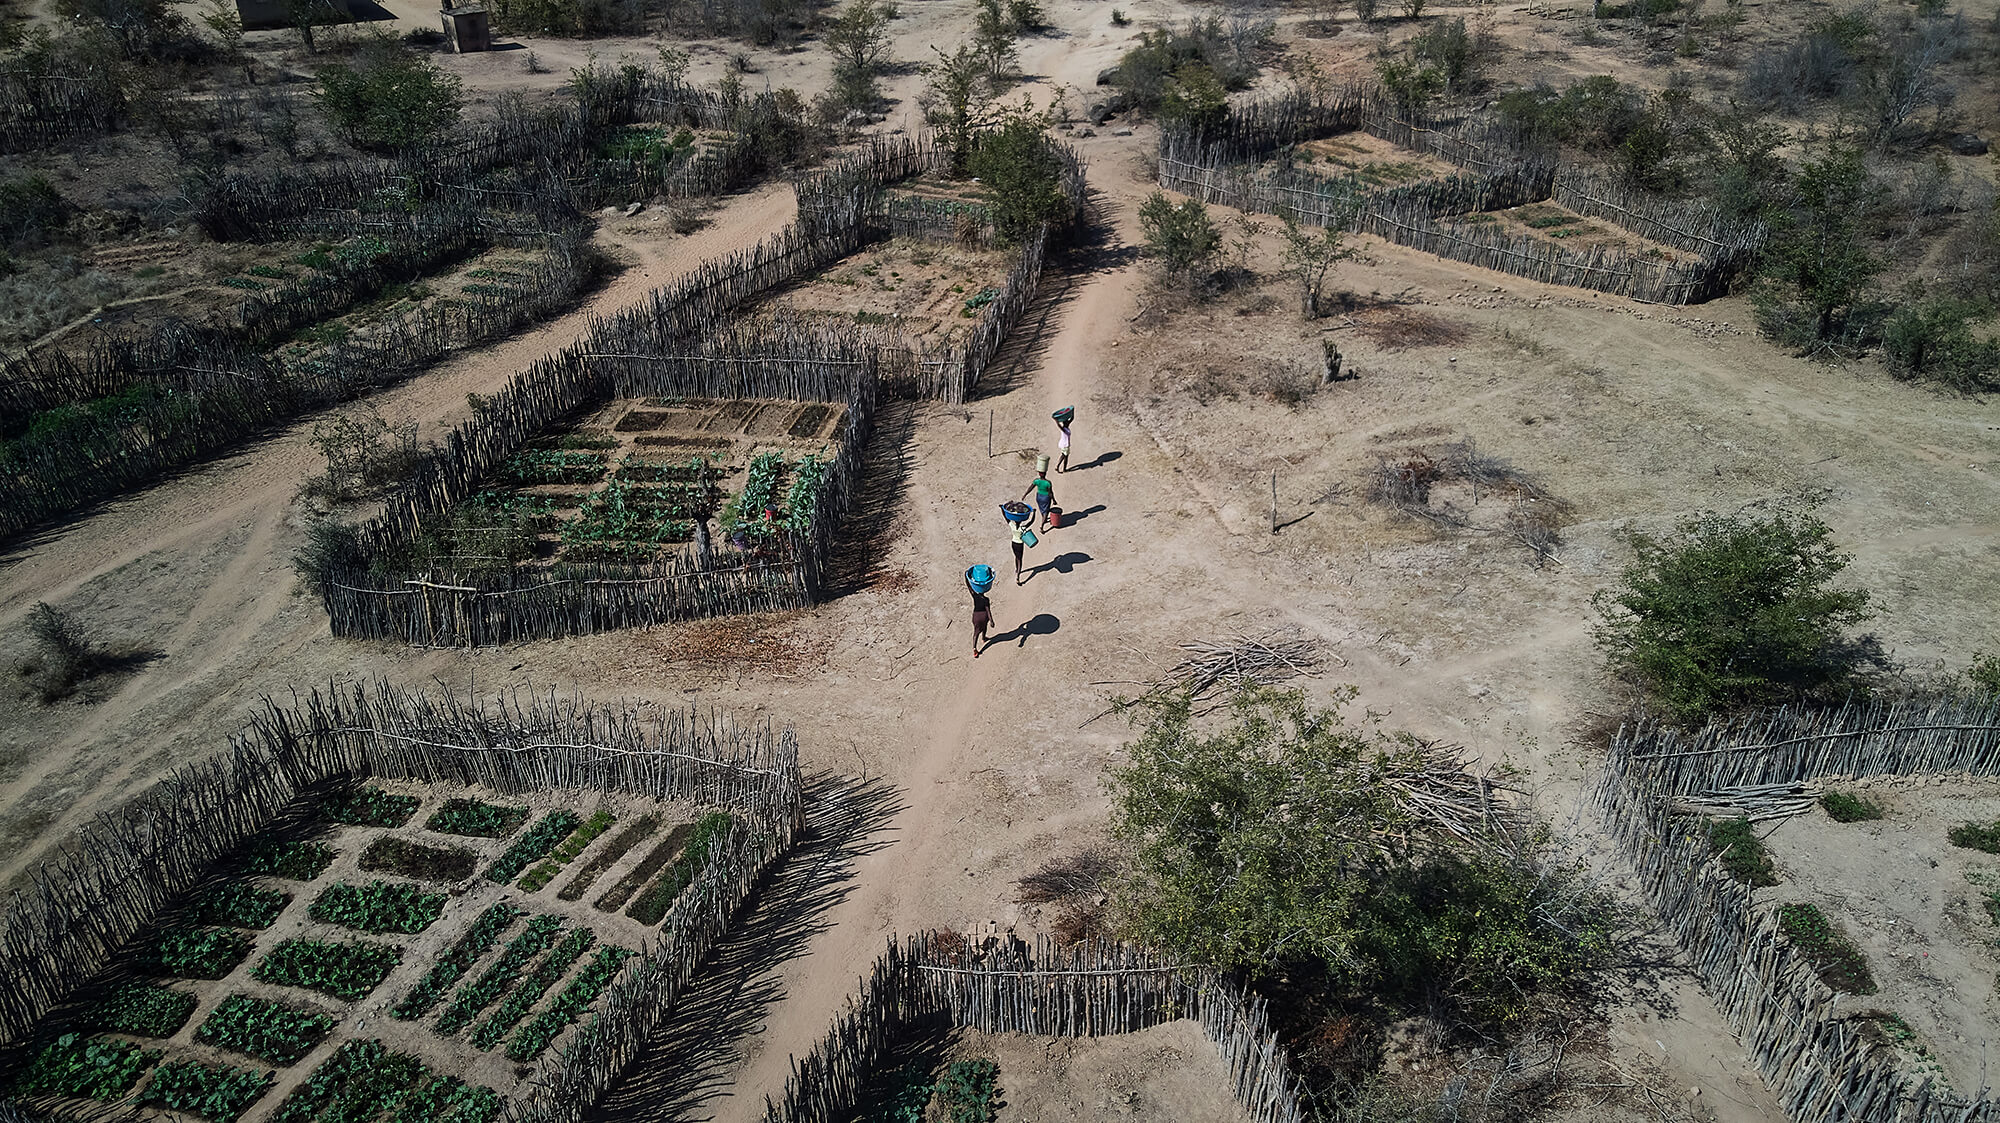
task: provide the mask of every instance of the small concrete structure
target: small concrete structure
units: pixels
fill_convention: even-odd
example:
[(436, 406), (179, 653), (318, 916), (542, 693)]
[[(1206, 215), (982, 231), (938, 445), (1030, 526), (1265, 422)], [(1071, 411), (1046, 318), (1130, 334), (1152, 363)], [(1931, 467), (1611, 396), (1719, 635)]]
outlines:
[(489, 14), (484, 4), (471, 3), (445, 7), (441, 11), (444, 34), (456, 53), (484, 52), (490, 50)]

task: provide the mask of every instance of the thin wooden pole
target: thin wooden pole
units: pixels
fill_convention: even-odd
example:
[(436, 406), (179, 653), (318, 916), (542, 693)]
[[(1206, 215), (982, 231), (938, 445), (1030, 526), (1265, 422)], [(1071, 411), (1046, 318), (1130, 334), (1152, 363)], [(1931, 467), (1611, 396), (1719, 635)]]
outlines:
[(1271, 497), (1270, 520), (1271, 533), (1275, 535), (1278, 530), (1277, 507), (1277, 474), (1274, 469), (1271, 476)]

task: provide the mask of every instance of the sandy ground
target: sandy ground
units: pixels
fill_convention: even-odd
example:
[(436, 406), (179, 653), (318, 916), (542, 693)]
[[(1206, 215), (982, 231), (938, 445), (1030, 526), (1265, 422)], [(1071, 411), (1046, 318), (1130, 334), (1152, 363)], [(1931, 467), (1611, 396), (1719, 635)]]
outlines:
[(2000, 857), (1951, 845), (1949, 829), (1967, 821), (1988, 824), (2000, 818), (2000, 784), (1936, 781), (1880, 780), (1829, 786), (1875, 799), (1888, 813), (1882, 820), (1838, 824), (1818, 809), (1770, 828), (1767, 838), (1782, 884), (1757, 894), (1769, 907), (1798, 902), (1814, 902), (1862, 947), (1880, 989), (1877, 995), (1843, 997), (1839, 1006), (1849, 1011), (1891, 1011), (1915, 1031), (1916, 1041), (1903, 1047), (1904, 1060), (1923, 1075), (1942, 1075), (1962, 1094), (1993, 1086), (1996, 1017), (2000, 1016), (1995, 970), (2000, 970), (2000, 931), (1985, 899), (2000, 889)]
[[(1596, 760), (1584, 734), (1615, 708), (1589, 644), (1588, 600), (1625, 558), (1620, 533), (1813, 485), (1831, 490), (1825, 513), (1884, 609), (1875, 627), (1905, 662), (1961, 666), (1975, 649), (1998, 649), (2000, 410), (1894, 383), (1873, 367), (1822, 367), (1782, 355), (1754, 337), (1748, 305), (1734, 299), (1680, 312), (1535, 285), (1363, 239), (1366, 259), (1340, 268), (1334, 286), (1360, 294), (1353, 311), (1307, 327), (1296, 318), (1268, 235), (1248, 239), (1260, 283), (1198, 304), (1160, 294), (1133, 250), (1150, 136), (1079, 140), (1098, 197), (1095, 243), (1055, 263), (1042, 299), (973, 405), (890, 410), (874, 472), (880, 500), (856, 529), (877, 559), (862, 587), (812, 611), (465, 653), (335, 642), (288, 568), (303, 525), (294, 490), (318, 466), (305, 424), (77, 518), (0, 558), (0, 667), (26, 656), (21, 616), (42, 599), (72, 610), (105, 640), (163, 653), (92, 700), (43, 708), (16, 687), (0, 698), (0, 878), (15, 878), (69, 829), (186, 759), (214, 749), (265, 693), (360, 675), (486, 691), (532, 682), (655, 704), (709, 705), (798, 727), (808, 768), (849, 782), (827, 805), (829, 849), (802, 872), (819, 877), (842, 842), (838, 891), (801, 893), (811, 912), (777, 957), (746, 948), (726, 993), (731, 1042), (688, 1116), (753, 1120), (894, 931), (1027, 924), (1014, 879), (1101, 832), (1106, 807), (1099, 779), (1126, 735), (1112, 720), (1082, 724), (1105, 705), (1104, 680), (1146, 680), (1171, 665), (1182, 640), (1289, 624), (1326, 641), (1346, 663), (1313, 689), (1351, 681), (1390, 724), (1465, 743), (1487, 761), (1519, 763), (1558, 830), (1588, 836), (1573, 795)], [(376, 409), (436, 429), (519, 368), (703, 257), (746, 244), (789, 219), (789, 190), (777, 185), (729, 199), (691, 238), (667, 237), (639, 218), (609, 223), (601, 237), (636, 262), (582, 310), (375, 398)], [(1536, 570), (1521, 548), (1493, 534), (1439, 533), (1369, 508), (1358, 490), (1376, 454), (1467, 436), (1535, 474), (1576, 508), (1559, 563)], [(1704, 995), (1685, 987), (1614, 1015), (1608, 1040), (1721, 1120), (1775, 1120), (1779, 1113)], [(1003, 568), (1008, 549), (994, 506), (1027, 485), (1035, 451), (1054, 444), (1050, 409), (1077, 405), (1075, 470), (1055, 480), (1071, 522), (1034, 550), (1027, 585), (997, 590), (996, 647), (973, 660), (959, 573), (980, 560)], [(1099, 5), (1051, 4), (1060, 33), (1021, 44), (1033, 91), (1086, 89), (1147, 21), (1179, 16), (1181, 8), (1143, 0), (1119, 30)], [(532, 43), (551, 75), (523, 76), (516, 51), (448, 60), (476, 91), (560, 80), (565, 67), (649, 43)], [(966, 24), (968, 2), (905, 4), (897, 55), (915, 60)], [(1272, 379), (1310, 371), (1329, 332), (1362, 377), (1284, 401)], [(773, 85), (823, 85), (823, 51), (757, 58)], [(1091, 1105), (1094, 1076), (1065, 1091), (1052, 1070), (1035, 1103)], [(913, 127), (916, 76), (905, 76), (886, 127)], [(1417, 315), (1447, 326), (1439, 344), (1403, 346)], [(1349, 65), (1365, 65), (1365, 36), (1325, 44)], [(704, 48), (695, 76), (718, 74), (723, 56)], [(1271, 472), (1277, 472), (1280, 533), (1270, 531)]]

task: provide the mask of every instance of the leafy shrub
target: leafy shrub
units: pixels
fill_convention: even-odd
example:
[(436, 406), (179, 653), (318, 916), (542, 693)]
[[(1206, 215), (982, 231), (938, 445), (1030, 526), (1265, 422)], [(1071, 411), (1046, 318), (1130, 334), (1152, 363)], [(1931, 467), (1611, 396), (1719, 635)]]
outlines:
[(984, 187), (998, 237), (1005, 242), (1027, 241), (1042, 224), (1060, 223), (1068, 219), (1071, 201), (1061, 186), (1062, 165), (1040, 117), (1023, 111), (1006, 111), (999, 125), (980, 134), (970, 161), (971, 170)]
[(335, 924), (365, 932), (413, 934), (424, 931), (440, 917), (447, 900), (447, 893), (426, 891), (422, 887), (406, 883), (377, 880), (358, 886), (337, 882), (326, 888), (312, 904), (309, 914), (314, 921)]
[(475, 869), (477, 857), (472, 851), (456, 847), (432, 847), (389, 836), (382, 836), (373, 841), (362, 854), (358, 864), (362, 870), (372, 872), (390, 872), (409, 877), (438, 882), (458, 882), (470, 877)]
[(422, 801), (416, 796), (392, 795), (376, 787), (370, 786), (339, 793), (321, 802), (321, 816), (327, 820), (350, 825), (376, 827), (400, 827), (412, 816)]
[(1886, 813), (1880, 804), (1869, 798), (1851, 793), (1829, 790), (1820, 795), (1819, 802), (1830, 818), (1838, 822), (1846, 823), (1883, 819)]
[(193, 979), (222, 979), (249, 955), (254, 942), (248, 937), (229, 928), (171, 928), (162, 933), (147, 954), (144, 960), (153, 973), (170, 977)]
[(1122, 56), (1114, 82), (1138, 109), (1157, 109), (1173, 77), (1193, 65), (1208, 72), (1226, 90), (1246, 90), (1260, 70), (1261, 59), (1268, 48), (1275, 26), (1269, 21), (1238, 20), (1227, 24), (1218, 17), (1191, 18), (1185, 25), (1141, 33), (1139, 44)]
[(251, 976), (258, 981), (319, 991), (345, 1001), (359, 1001), (383, 981), (401, 961), (401, 949), (392, 945), (355, 941), (343, 943), (297, 938), (280, 942), (254, 969)]
[(312, 881), (321, 875), (337, 854), (331, 847), (315, 842), (265, 842), (253, 847), (246, 858), (244, 868), (246, 873), (303, 881)]
[(1866, 644), (1848, 640), (1843, 629), (1870, 618), (1869, 593), (1830, 587), (1850, 559), (1832, 545), (1832, 530), (1806, 510), (1780, 509), (1768, 515), (1704, 513), (1684, 519), (1662, 540), (1638, 533), (1629, 538), (1637, 559), (1623, 570), (1619, 589), (1600, 592), (1595, 601), (1604, 618), (1594, 637), (1616, 670), (1681, 719), (1693, 721), (1733, 707), (1842, 693), (1858, 683), (1864, 666), (1879, 658)]
[(532, 959), (553, 944), (562, 919), (551, 915), (538, 915), (529, 920), (523, 932), (510, 942), (496, 961), (474, 981), (460, 988), (451, 1005), (440, 1016), (435, 1028), (439, 1034), (449, 1036), (473, 1021), (481, 1011), (499, 999), (518, 978), (521, 972)]
[(626, 915), (648, 926), (662, 920), (675, 899), (690, 885), (710, 859), (714, 850), (725, 841), (735, 822), (728, 813), (710, 812), (697, 821), (682, 853), (626, 910)]
[(134, 1044), (72, 1033), (61, 1036), (38, 1052), (25, 1071), (14, 1080), (12, 1091), (15, 1096), (52, 1095), (111, 1100), (129, 1091), (142, 1071), (159, 1060), (160, 1052), (144, 1050)]
[(503, 884), (512, 880), (531, 864), (547, 856), (561, 840), (577, 827), (581, 820), (579, 814), (567, 809), (560, 809), (549, 813), (528, 830), (485, 871), (485, 876), (490, 880)]
[(480, 1049), (489, 1049), (500, 1042), (528, 1013), (547, 991), (563, 978), (569, 969), (596, 941), (595, 934), (588, 928), (571, 929), (545, 957), (532, 973), (515, 986), (507, 998), (469, 1037), (471, 1044)]
[[(1321, 981), (1325, 992), (1364, 1002), (1390, 1002), (1487, 1025), (1508, 1022), (1541, 1000), (1568, 992), (1608, 958), (1616, 918), (1606, 901), (1573, 870), (1545, 860), (1528, 845), (1518, 856), (1453, 855), (1463, 841), (1444, 837), (1379, 783), (1384, 772), (1423, 769), (1432, 757), (1409, 735), (1347, 725), (1339, 709), (1315, 709), (1297, 692), (1263, 691), (1240, 694), (1227, 723), (1196, 725), (1191, 698), (1175, 697), (1147, 710), (1140, 736), (1125, 746), (1130, 764), (1112, 773), (1113, 827), (1129, 866), (1115, 892), (1116, 912), (1128, 935), (1254, 976), (1284, 973)], [(1409, 839), (1389, 856), (1380, 847), (1384, 837)]]
[(1949, 830), (1948, 839), (1952, 845), (1962, 848), (1973, 849), (1993, 854), (2000, 854), (2000, 820), (1990, 823), (1965, 822)]
[(1710, 823), (1709, 832), (1711, 851), (1720, 857), (1724, 869), (1735, 880), (1753, 887), (1769, 887), (1779, 883), (1775, 867), (1767, 849), (1746, 816), (1733, 819)]
[(1141, 207), (1139, 214), (1141, 230), (1146, 240), (1147, 252), (1158, 259), (1170, 277), (1177, 277), (1204, 266), (1221, 251), (1221, 235), (1210, 219), (1205, 205), (1199, 199), (1189, 198), (1176, 205), (1162, 192), (1154, 191)]
[(952, 1061), (936, 1084), (936, 1093), (951, 1123), (992, 1123), (997, 1117), (1000, 1093), (997, 1081), (1000, 1066), (990, 1058), (974, 1058)]
[(561, 869), (615, 822), (615, 816), (607, 810), (599, 810), (573, 832), (546, 860), (522, 877), (519, 887), (528, 892), (535, 892), (545, 886)]
[(391, 1016), (401, 1020), (420, 1018), (429, 1012), (466, 971), (496, 943), (499, 936), (523, 914), (511, 905), (497, 904), (484, 911), (455, 943), (441, 955), (438, 960), (391, 1012)]
[(1858, 947), (1812, 903), (1784, 905), (1778, 911), (1781, 930), (1785, 937), (1803, 952), (1822, 981), (1834, 990), (1857, 995), (1869, 995), (1878, 992), (1865, 956)]
[(537, 1058), (566, 1027), (572, 1024), (617, 974), (623, 962), (631, 953), (623, 948), (608, 946), (599, 949), (591, 962), (551, 1002), (549, 1008), (517, 1032), (507, 1045), (506, 1054), (512, 1061), (523, 1062)]
[(291, 895), (280, 891), (261, 889), (246, 881), (234, 881), (208, 888), (196, 897), (191, 910), (192, 917), (197, 923), (253, 929), (269, 928), (291, 900)]
[(16, 246), (59, 230), (66, 224), (72, 208), (48, 179), (37, 172), (20, 176), (0, 179), (0, 247)]
[(128, 1035), (159, 1038), (171, 1037), (184, 1025), (199, 1003), (195, 995), (154, 983), (132, 982), (121, 987), (92, 1010), (86, 1018), (92, 1028)]
[(457, 123), (463, 103), (460, 80), (430, 60), (386, 39), (366, 47), (355, 65), (331, 62), (318, 73), (317, 100), (335, 128), (359, 146), (381, 150), (406, 150), (435, 140)]
[(2000, 655), (1989, 655), (1983, 652), (1977, 652), (1965, 673), (1966, 681), (1969, 687), (1977, 693), (1992, 695), (2000, 695)]
[(316, 1011), (291, 1008), (277, 1003), (245, 995), (232, 995), (221, 1002), (194, 1033), (194, 1041), (220, 1047), (281, 1066), (293, 1064), (319, 1043), (336, 1024), (336, 1019)]
[(1976, 304), (1952, 299), (1930, 299), (1896, 309), (1883, 324), (1883, 350), (1892, 373), (1899, 379), (1933, 381), (1964, 393), (2000, 389), (2000, 342), (1975, 337), (1970, 325), (1980, 312)]
[(274, 1082), (273, 1074), (248, 1068), (216, 1067), (189, 1061), (175, 1061), (159, 1066), (140, 1098), (141, 1102), (196, 1115), (216, 1123), (232, 1123), (254, 1104)]

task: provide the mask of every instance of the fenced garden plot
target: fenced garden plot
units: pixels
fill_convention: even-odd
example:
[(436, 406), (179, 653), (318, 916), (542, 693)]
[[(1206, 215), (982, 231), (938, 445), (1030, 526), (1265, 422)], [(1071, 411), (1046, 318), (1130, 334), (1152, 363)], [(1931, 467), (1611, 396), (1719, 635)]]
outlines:
[[(1591, 174), (1559, 166), (1545, 153), (1525, 148), (1509, 130), (1481, 121), (1412, 120), (1398, 114), (1375, 91), (1354, 87), (1324, 98), (1301, 93), (1238, 109), (1221, 128), (1202, 133), (1164, 129), (1158, 155), (1159, 186), (1200, 199), (1258, 213), (1291, 214), (1304, 224), (1348, 228), (1437, 255), (1550, 283), (1599, 290), (1654, 303), (1688, 304), (1718, 296), (1756, 255), (1766, 234), (1762, 225), (1733, 225), (1711, 208), (1639, 195)], [(1542, 218), (1557, 218), (1561, 208), (1602, 222), (1563, 221), (1541, 228), (1488, 213), (1544, 203)], [(1344, 139), (1358, 132), (1407, 150), (1403, 159), (1376, 159), (1380, 145)], [(1456, 168), (1455, 174), (1438, 177), (1440, 163)]]
[[(68, 1112), (80, 1096), (121, 1103), (170, 1096), (192, 1105), (200, 1088), (223, 1087), (225, 1072), (194, 1073), (174, 1041), (128, 1039), (134, 1028), (188, 1033), (179, 1002), (155, 993), (140, 1000), (83, 981), (100, 974), (143, 983), (152, 936), (136, 936), (192, 893), (211, 868), (238, 869), (233, 853), (267, 853), (266, 825), (318, 821), (335, 858), (322, 874), (328, 891), (352, 884), (351, 864), (396, 827), (329, 822), (325, 785), (371, 776), (377, 803), (415, 797), (407, 822), (422, 822), (475, 785), (483, 801), (586, 805), (635, 818), (692, 820), (700, 808), (725, 809), (734, 823), (655, 927), (564, 902), (550, 884), (504, 902), (522, 890), (475, 877), (423, 931), (352, 937), (312, 924), (300, 893), (265, 932), (226, 930), (243, 953), (216, 973), (220, 982), (158, 981), (147, 986), (216, 1003), (199, 1023), (216, 1046), (263, 1059), (227, 1078), (261, 1094), (285, 1067), (307, 1076), (267, 1117), (311, 1119), (330, 1109), (352, 1118), (574, 1121), (632, 1057), (768, 864), (788, 847), (801, 819), (795, 745), (764, 730), (741, 730), (681, 712), (655, 719), (551, 696), (487, 702), (348, 686), (266, 709), (226, 756), (176, 773), (118, 815), (95, 822), (39, 879), (0, 928), (0, 970), (16, 982), (0, 999), (14, 1077), (0, 1092)], [(493, 991), (452, 1035), (431, 1029), (467, 990)], [(586, 862), (613, 835), (571, 831), (557, 840)], [(352, 1021), (358, 1000), (379, 1001), (392, 1018), (360, 1030)], [(492, 970), (529, 930), (550, 934), (497, 974)], [(499, 838), (466, 842), (494, 861), (515, 843)], [(414, 1031), (449, 1045), (427, 1046), (421, 1063), (407, 1052)], [(113, 994), (127, 1012), (113, 1028), (97, 1000)], [(268, 988), (246, 993), (244, 978)]]
[(1271, 1030), (1262, 999), (1248, 999), (1213, 973), (1119, 945), (1093, 943), (1060, 947), (1040, 939), (1032, 948), (1015, 940), (978, 942), (952, 932), (936, 932), (891, 943), (842, 1015), (811, 1054), (792, 1058), (793, 1071), (780, 1098), (767, 1097), (766, 1123), (842, 1123), (853, 1118), (864, 1093), (880, 1084), (887, 1062), (904, 1038), (940, 1023), (992, 1032), (1067, 1038), (1127, 1033), (1183, 1018), (1197, 1021), (1228, 1067), (1234, 1095), (1252, 1123), (1302, 1123), (1307, 1118), (1286, 1053)]
[(812, 512), (825, 479), (824, 464), (841, 442), (847, 414), (844, 404), (753, 399), (630, 399), (613, 401), (536, 440), (501, 463), (489, 486), (459, 506), (404, 554), (403, 565), (530, 583), (537, 573), (565, 565), (600, 563), (652, 564), (671, 557), (685, 564), (700, 559), (690, 551), (699, 518), (719, 520), (717, 552), (772, 556), (782, 552), (784, 531), (806, 529), (793, 515)]
[(1896, 1049), (1882, 1049), (1881, 1016), (1866, 1013), (1881, 1000), (1842, 996), (1821, 974), (1831, 966), (1842, 985), (1865, 989), (1838, 939), (1844, 930), (1821, 902), (1791, 900), (1790, 906), (1812, 904), (1819, 919), (1797, 908), (1785, 914), (1777, 906), (1788, 887), (1758, 890), (1729, 875), (1716, 855), (1704, 818), (1722, 807), (1758, 822), (1811, 811), (1810, 786), (1837, 778), (1953, 776), (1990, 777), (2000, 773), (2000, 702), (1991, 697), (1860, 703), (1831, 708), (1787, 707), (1750, 714), (1688, 734), (1647, 723), (1619, 730), (1593, 796), (1649, 899), (1686, 951), (1691, 969), (1733, 1025), (1792, 1119), (1863, 1118), (1915, 1123), (2000, 1121), (2000, 1101), (1953, 1089), (1926, 1072), (1912, 1072)]
[(972, 249), (911, 238), (898, 238), (872, 245), (770, 296), (770, 303), (786, 313), (807, 318), (853, 324), (878, 345), (922, 356), (941, 356), (967, 348), (982, 312), (1000, 296), (1014, 258), (1004, 251)]
[(13, 416), (0, 435), (0, 540), (208, 456), (271, 426), (402, 380), (455, 350), (486, 341), (568, 306), (598, 273), (581, 233), (555, 239), (531, 253), (523, 278), (491, 293), (470, 293), (413, 304), (327, 342), (294, 344), (266, 354), (222, 336), (165, 329), (146, 340), (104, 342), (81, 359), (32, 357), (33, 370), (12, 369), (0, 377), (0, 384), (33, 385), (36, 400), (64, 402), (28, 415)]

